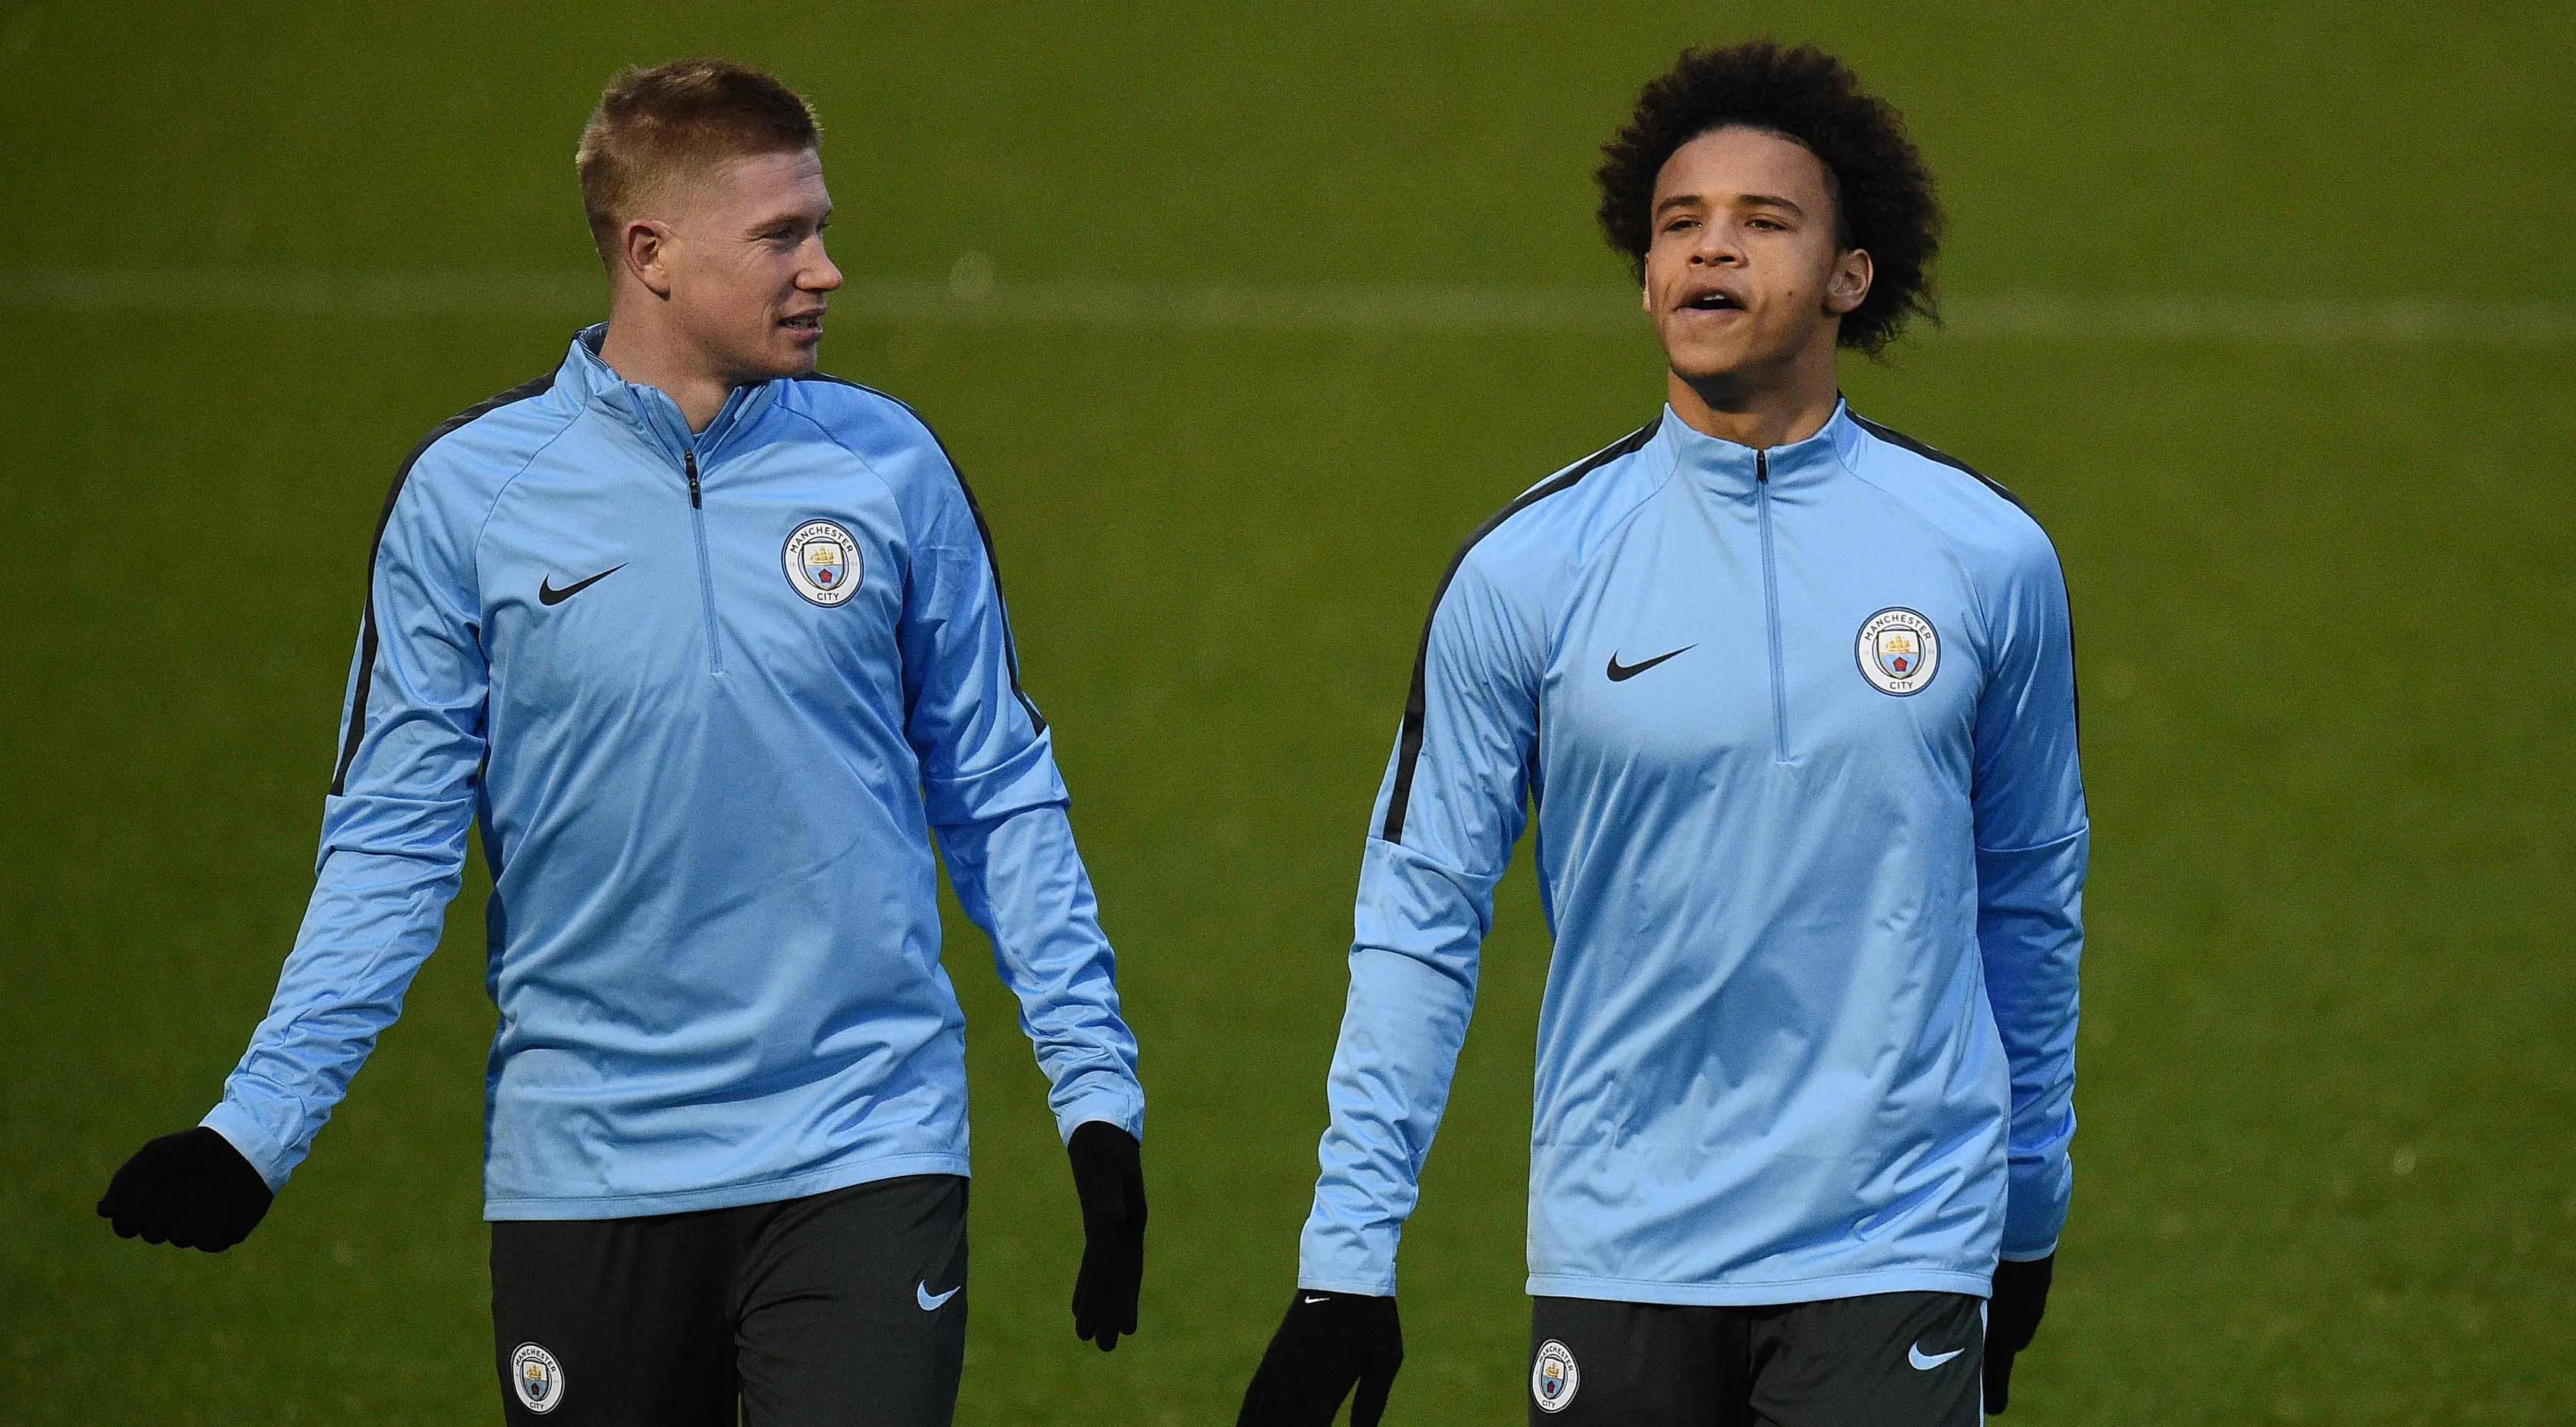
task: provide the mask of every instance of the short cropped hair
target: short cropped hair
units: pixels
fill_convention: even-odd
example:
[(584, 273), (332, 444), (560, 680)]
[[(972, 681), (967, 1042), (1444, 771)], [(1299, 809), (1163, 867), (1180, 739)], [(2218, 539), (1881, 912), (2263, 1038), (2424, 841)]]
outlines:
[(1826, 169), (1835, 200), (1840, 244), (1869, 252), (1875, 273), (1863, 304), (1842, 319), (1837, 344), (1876, 355), (1914, 314), (1938, 322), (1930, 272), (1939, 248), (1942, 216), (1931, 177), (1894, 106), (1863, 90), (1851, 68), (1814, 46), (1781, 47), (1768, 39), (1719, 48), (1686, 50), (1670, 70), (1644, 86), (1630, 120), (1601, 151), (1599, 221), (1611, 246), (1626, 257), (1641, 282), (1652, 237), (1651, 207), (1659, 171), (1680, 147), (1713, 130), (1740, 125), (1793, 140), (1814, 153)]
[(763, 70), (725, 59), (682, 59), (649, 68), (630, 67), (614, 76), (584, 127), (576, 157), (585, 214), (604, 263), (616, 270), (621, 228), (664, 181), (727, 158), (818, 148), (821, 129), (809, 104)]

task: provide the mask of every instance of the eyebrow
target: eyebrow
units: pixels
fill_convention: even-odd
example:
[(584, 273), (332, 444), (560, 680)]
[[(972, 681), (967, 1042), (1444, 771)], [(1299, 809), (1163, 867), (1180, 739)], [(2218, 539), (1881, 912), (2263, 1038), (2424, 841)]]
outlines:
[[(750, 225), (749, 231), (755, 234), (764, 234), (788, 227), (807, 224), (807, 216), (804, 212), (790, 211), (778, 213)], [(829, 208), (813, 220), (811, 226), (819, 228), (829, 222), (832, 212)]]
[[(1784, 196), (1764, 194), (1743, 194), (1733, 199), (1733, 206), (1778, 208), (1800, 217), (1806, 216), (1802, 206)], [(1696, 205), (1703, 201), (1698, 194), (1674, 194), (1655, 206), (1655, 214), (1658, 218), (1674, 207)]]

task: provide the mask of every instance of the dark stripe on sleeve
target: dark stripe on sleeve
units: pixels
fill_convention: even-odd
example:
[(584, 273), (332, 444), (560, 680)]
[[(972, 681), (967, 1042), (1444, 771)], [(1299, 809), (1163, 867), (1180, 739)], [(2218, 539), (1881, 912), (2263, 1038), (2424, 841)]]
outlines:
[(396, 504), (415, 464), (434, 444), (460, 428), (504, 406), (541, 395), (552, 387), (554, 375), (551, 371), (462, 411), (434, 428), (402, 462), (393, 479), (369, 549), (357, 678), (341, 752), (329, 790), (334, 797), (344, 794), (346, 780), (365, 736), (373, 670), (379, 648), (379, 632), (373, 596), (373, 580), (381, 543)]
[[(1853, 419), (1866, 431), (1875, 437), (1937, 463), (1962, 472), (1974, 478), (1990, 491), (2013, 505), (2038, 524), (2036, 513), (2010, 489), (1960, 460), (1907, 435), (1855, 414)], [(2070, 672), (2070, 687), (2075, 721), (2080, 739), (2080, 684)], [(2073, 663), (2075, 640), (2070, 588), (2067, 594), (2069, 657)], [(2068, 583), (2064, 580), (2061, 561), (2061, 585)]]
[(973, 492), (954, 457), (934, 428), (909, 404), (878, 389), (828, 373), (815, 371), (799, 374), (794, 380), (814, 380), (864, 391), (894, 403), (913, 416), (932, 437), (957, 482), (975, 524), (991, 576), (1004, 633), (1006, 668), (1011, 691), (1030, 719), (1035, 733), (1044, 733), (1049, 724), (1022, 686), (1016, 647), (995, 548), (988, 523)]
[(1475, 530), (1457, 550), (1438, 584), (1417, 650), (1400, 736), (1395, 775), (1380, 836), (1384, 841), (1401, 843), (1416, 768), (1421, 754), (1427, 710), (1426, 678), (1428, 647), (1441, 602), (1465, 558), (1474, 547), (1514, 515), (1538, 501), (1572, 488), (1591, 471), (1644, 447), (1658, 427), (1651, 423), (1518, 497)]
[[(988, 524), (972, 491), (951, 457), (949, 462), (979, 534), (995, 589), (996, 604), (1003, 628), (1007, 672), (1011, 690), (1033, 724), (1034, 732), (1043, 734), (1048, 726), (1046, 720), (1023, 689), (1006, 599), (1003, 595), (998, 561)], [(940, 443), (944, 457), (946, 448)]]

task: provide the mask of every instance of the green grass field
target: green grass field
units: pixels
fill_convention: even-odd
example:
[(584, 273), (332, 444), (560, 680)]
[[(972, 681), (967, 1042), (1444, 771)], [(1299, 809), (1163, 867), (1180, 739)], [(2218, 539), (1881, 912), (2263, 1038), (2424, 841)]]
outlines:
[[(1908, 111), (1950, 201), (1952, 325), (1849, 372), (1855, 404), (2015, 485), (2052, 527), (2080, 618), (2095, 849), (2075, 1202), (2052, 1310), (2008, 1421), (2047, 1424), (2576, 1422), (2576, 970), (2565, 929), (2576, 916), (2576, 472), (2576, 138), (2563, 106), (2576, 9), (2501, 5), (1694, 6), (1310, 5), (695, 7), (658, 14), (445, 2), (360, 21), (357, 7), (0, 4), (0, 1119), (0, 1422), (446, 1424), (496, 1420), (478, 1181), (484, 998), (477, 870), (399, 1023), (257, 1236), (218, 1258), (116, 1241), (89, 1207), (127, 1152), (203, 1114), (259, 1015), (301, 911), (373, 519), (394, 463), (439, 418), (556, 362), (589, 280), (569, 157), (587, 105), (616, 65), (716, 50), (773, 65), (822, 110), (838, 258), (855, 280), (934, 295), (836, 315), (826, 366), (908, 397), (942, 429), (995, 526), (1031, 689), (1051, 717), (1145, 1058), (1154, 1221), (1142, 1335), (1105, 1359), (1068, 1330), (1078, 1219), (1037, 1076), (977, 933), (951, 916), (950, 965), (969, 1007), (978, 1172), (966, 1423), (1225, 1423), (1291, 1284), (1342, 987), (1353, 874), (1426, 598), (1456, 540), (1525, 484), (1644, 420), (1662, 382), (1624, 276), (1590, 228), (1589, 160), (1641, 82), (1682, 45), (1770, 32), (1835, 46)], [(1525, 869), (1507, 884), (1478, 1021), (1402, 1264), (1410, 1359), (1391, 1416), (1407, 1424), (1519, 1422), (1527, 1322), (1519, 1287), (1531, 1038), (1548, 945)], [(1443, 321), (1441, 292), (1536, 292), (1566, 320)], [(1249, 291), (1231, 315), (1129, 313), (1080, 296)], [(998, 283), (980, 305), (935, 299), (966, 254)]]

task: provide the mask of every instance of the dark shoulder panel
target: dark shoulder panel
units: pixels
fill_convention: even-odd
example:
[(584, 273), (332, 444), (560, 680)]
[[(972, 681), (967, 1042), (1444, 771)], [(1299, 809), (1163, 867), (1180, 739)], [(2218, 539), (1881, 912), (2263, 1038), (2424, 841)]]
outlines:
[(1959, 471), (1973, 478), (1990, 491), (2036, 519), (2027, 504), (2006, 486), (1951, 455), (1896, 430), (1855, 414), (1852, 419), (1872, 436), (1924, 458)]
[(1656, 432), (1658, 421), (1650, 423), (1522, 494), (1471, 533), (1454, 554), (1436, 588), (1417, 649), (1399, 741), (1398, 759), (1381, 836), (1384, 841), (1401, 843), (1411, 789), (1422, 746), (1427, 709), (1426, 668), (1432, 625), (1447, 591), (1471, 550), (1517, 513), (1546, 498), (1574, 488), (1588, 474), (1614, 460), (1642, 449)]
[(467, 408), (436, 426), (401, 462), (391, 482), (371, 543), (366, 569), (366, 588), (356, 683), (342, 749), (329, 790), (334, 797), (345, 793), (345, 780), (365, 734), (373, 668), (380, 643), (373, 597), (373, 572), (393, 510), (415, 465), (441, 439), (500, 408), (542, 395), (552, 388), (555, 377), (551, 371)]

